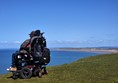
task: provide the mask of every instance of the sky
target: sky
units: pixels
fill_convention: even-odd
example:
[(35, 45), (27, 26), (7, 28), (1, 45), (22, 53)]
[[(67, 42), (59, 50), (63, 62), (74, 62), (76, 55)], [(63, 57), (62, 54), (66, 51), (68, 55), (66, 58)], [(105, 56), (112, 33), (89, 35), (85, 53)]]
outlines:
[(109, 46), (113, 46), (117, 47), (118, 45), (118, 0), (0, 0), (0, 48), (19, 48), (23, 41), (29, 38), (29, 35), (28, 35), (31, 31), (39, 29), (41, 32), (45, 32), (44, 35), (47, 41), (47, 47), (53, 48), (54, 47), (94, 47)]

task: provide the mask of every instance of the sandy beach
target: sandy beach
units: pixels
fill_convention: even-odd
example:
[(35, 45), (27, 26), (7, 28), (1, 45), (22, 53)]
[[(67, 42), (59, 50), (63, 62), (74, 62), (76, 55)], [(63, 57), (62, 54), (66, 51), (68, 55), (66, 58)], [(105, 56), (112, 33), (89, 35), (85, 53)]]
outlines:
[(102, 49), (90, 48), (55, 48), (51, 50), (62, 51), (79, 51), (92, 52), (101, 52), (114, 53), (118, 53), (118, 49)]

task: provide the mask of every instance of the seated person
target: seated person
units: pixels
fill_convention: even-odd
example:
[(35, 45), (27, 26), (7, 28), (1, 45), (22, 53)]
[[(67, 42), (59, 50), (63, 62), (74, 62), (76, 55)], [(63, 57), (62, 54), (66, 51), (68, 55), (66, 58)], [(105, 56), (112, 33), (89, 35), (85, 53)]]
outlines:
[(36, 30), (33, 37), (32, 38), (30, 43), (31, 47), (34, 47), (30, 49), (32, 50), (31, 51), (33, 54), (34, 58), (37, 57), (43, 56), (42, 55), (43, 51), (46, 46), (46, 41), (44, 37), (43, 36), (42, 37), (43, 33), (40, 33), (40, 30)]
[(44, 34), (39, 32), (41, 31), (39, 30), (35, 30), (37, 31), (33, 31), (28, 35), (30, 35), (30, 39), (25, 40), (21, 45), (20, 48), (20, 50), (12, 55), (12, 64), (10, 68), (6, 70), (12, 71), (16, 71), (17, 69), (17, 67), (19, 63), (18, 62), (18, 57), (17, 59), (18, 55), (17, 57), (18, 53), (19, 53), (31, 55), (33, 57), (34, 61), (37, 56), (39, 56), (37, 57), (42, 56), (43, 48), (46, 47), (46, 41), (44, 37), (42, 35)]
[[(42, 48), (46, 47), (46, 40), (43, 36), (43, 33), (40, 33), (40, 30), (36, 30), (34, 33), (34, 35), (31, 39), (31, 46), (32, 48), (34, 44), (37, 43), (40, 45), (42, 46), (40, 47), (44, 47)], [(37, 41), (36, 43), (36, 39), (38, 39)]]
[(34, 35), (34, 31), (33, 31), (28, 35), (30, 35), (30, 39), (26, 39), (21, 45), (19, 51), (18, 51), (12, 55), (12, 63), (11, 67), (6, 70), (12, 71), (16, 71), (17, 70), (16, 65), (17, 67), (16, 61), (17, 63), (17, 58), (16, 58), (18, 53), (20, 52), (25, 53), (30, 53), (30, 43), (31, 39)]

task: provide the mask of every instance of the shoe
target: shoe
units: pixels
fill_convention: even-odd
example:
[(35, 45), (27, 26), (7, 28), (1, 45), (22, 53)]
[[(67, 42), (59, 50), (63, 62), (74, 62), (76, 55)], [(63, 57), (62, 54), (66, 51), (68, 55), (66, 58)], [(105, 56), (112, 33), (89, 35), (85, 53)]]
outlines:
[(15, 67), (11, 67), (6, 69), (8, 70), (6, 71), (16, 71), (18, 69)]

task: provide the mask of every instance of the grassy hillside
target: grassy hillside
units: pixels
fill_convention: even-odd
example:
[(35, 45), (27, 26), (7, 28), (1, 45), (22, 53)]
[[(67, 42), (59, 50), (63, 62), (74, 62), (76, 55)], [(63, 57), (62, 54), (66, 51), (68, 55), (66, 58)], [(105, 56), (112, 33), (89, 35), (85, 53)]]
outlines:
[(91, 56), (93, 57), (84, 58), (70, 64), (67, 64), (59, 66), (52, 67), (48, 67), (49, 73), (48, 75), (44, 75), (42, 78), (34, 77), (30, 78), (32, 79), (20, 79), (14, 80), (10, 78), (8, 78), (12, 75), (10, 74), (0, 75), (0, 83), (118, 83), (118, 54), (105, 54), (107, 55)]

